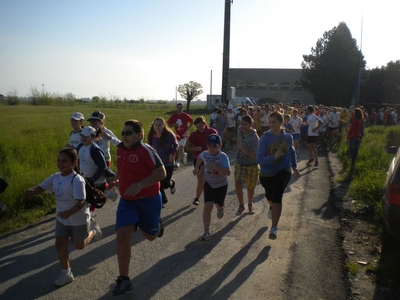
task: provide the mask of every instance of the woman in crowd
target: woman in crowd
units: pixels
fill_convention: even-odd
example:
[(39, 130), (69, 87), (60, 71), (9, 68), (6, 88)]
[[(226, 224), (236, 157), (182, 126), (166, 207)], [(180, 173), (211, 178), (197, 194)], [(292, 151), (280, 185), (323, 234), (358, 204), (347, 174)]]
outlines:
[(351, 160), (351, 165), (353, 169), (357, 158), (362, 136), (363, 134), (364, 126), (363, 113), (361, 109), (360, 108), (356, 108), (354, 112), (354, 116), (351, 120), (351, 124), (347, 135), (347, 140), (349, 144), (349, 152)]
[(293, 146), (293, 139), (291, 134), (287, 133), (282, 129), (283, 119), (283, 115), (278, 112), (274, 112), (269, 115), (269, 124), (270, 130), (261, 136), (257, 153), (257, 161), (260, 166), (260, 181), (265, 190), (265, 194), (270, 206), (268, 217), (272, 217), (272, 224), (269, 235), (270, 239), (277, 239), (278, 224), (282, 209), (282, 200), (284, 191), (291, 177), (291, 170), (292, 168), (296, 177), (300, 175), (297, 169), (296, 153)]
[(149, 144), (156, 150), (164, 165), (166, 172), (166, 177), (160, 182), (161, 186), (160, 191), (162, 195), (163, 208), (168, 201), (168, 199), (164, 191), (169, 188), (171, 193), (174, 194), (176, 190), (175, 186), (175, 182), (172, 178), (174, 167), (175, 156), (177, 152), (178, 147), (178, 143), (175, 134), (168, 127), (165, 120), (160, 117), (154, 120), (151, 125), (147, 138)]

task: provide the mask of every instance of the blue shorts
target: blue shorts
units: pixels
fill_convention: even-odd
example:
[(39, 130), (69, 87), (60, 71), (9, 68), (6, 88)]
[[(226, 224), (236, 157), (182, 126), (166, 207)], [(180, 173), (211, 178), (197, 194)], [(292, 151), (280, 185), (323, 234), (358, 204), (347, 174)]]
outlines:
[(293, 140), (295, 141), (300, 140), (300, 133), (292, 133)]
[(157, 196), (149, 198), (145, 198), (137, 200), (125, 200), (121, 198), (117, 209), (116, 216), (116, 229), (134, 224), (137, 224), (140, 229), (146, 233), (150, 235), (157, 235), (159, 228), (159, 224), (161, 212), (162, 202), (161, 194), (157, 195)]

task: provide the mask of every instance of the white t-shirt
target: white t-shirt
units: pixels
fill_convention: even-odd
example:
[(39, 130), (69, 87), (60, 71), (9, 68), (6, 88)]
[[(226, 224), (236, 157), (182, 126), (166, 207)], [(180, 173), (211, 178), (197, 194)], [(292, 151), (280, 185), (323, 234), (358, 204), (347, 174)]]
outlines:
[(292, 124), (295, 131), (294, 130), (293, 134), (300, 134), (300, 130), (302, 123), (302, 119), (298, 117), (295, 118), (291, 117), (289, 122)]
[(111, 135), (111, 140), (106, 140), (102, 138), (101, 139), (96, 141), (96, 143), (101, 149), (103, 151), (106, 162), (110, 162), (111, 161), (110, 146), (110, 142), (116, 146), (121, 142), (115, 135), (112, 131), (104, 127), (103, 131), (109, 135), (110, 137)]
[(235, 114), (236, 116), (235, 112), (232, 111), (232, 112), (227, 111), (226, 114), (226, 127), (230, 128), (234, 127), (234, 126)]
[(319, 128), (318, 131), (321, 132), (326, 132), (326, 127), (328, 123), (328, 120), (326, 116), (324, 115), (325, 116), (321, 116), (319, 117), (323, 123)]
[(312, 130), (318, 127), (318, 122), (320, 121), (320, 117), (319, 119), (314, 113), (307, 116), (308, 128), (308, 136), (318, 136), (319, 134), (318, 130), (317, 129), (314, 133)]
[(268, 113), (264, 113), (261, 120), (263, 128), (264, 127), (270, 126), (269, 125), (268, 119), (269, 115)]
[(339, 126), (339, 122), (340, 114), (339, 112), (333, 113), (335, 112), (329, 112), (328, 117), (330, 121), (328, 125), (329, 128), (335, 128)]
[(54, 193), (56, 202), (56, 219), (66, 226), (76, 226), (83, 225), (89, 222), (89, 209), (86, 204), (77, 212), (66, 219), (61, 218), (57, 213), (68, 210), (75, 206), (78, 200), (86, 199), (85, 184), (84, 178), (74, 172), (67, 176), (62, 176), (60, 172), (52, 175), (42, 182), (39, 186), (44, 189)]
[(211, 162), (218, 166), (221, 166), (225, 168), (230, 169), (230, 165), (228, 156), (224, 152), (220, 151), (216, 155), (211, 155), (208, 150), (204, 150), (198, 157), (203, 160), (205, 168), (204, 177), (206, 182), (209, 183), (212, 188), (216, 188), (221, 187), (228, 184), (227, 176), (221, 174), (217, 171), (208, 167), (207, 166), (207, 162)]
[(68, 144), (72, 146), (76, 149), (77, 147), (81, 142), (81, 138), (80, 133), (82, 131), (80, 131), (76, 133), (75, 132), (71, 132), (69, 142)]
[[(92, 144), (85, 146), (84, 144), (79, 150), (79, 168), (85, 178), (91, 178), (97, 170), (98, 168), (91, 156), (90, 151)], [(95, 181), (95, 184), (101, 184), (106, 182), (106, 179), (104, 173), (99, 179)]]

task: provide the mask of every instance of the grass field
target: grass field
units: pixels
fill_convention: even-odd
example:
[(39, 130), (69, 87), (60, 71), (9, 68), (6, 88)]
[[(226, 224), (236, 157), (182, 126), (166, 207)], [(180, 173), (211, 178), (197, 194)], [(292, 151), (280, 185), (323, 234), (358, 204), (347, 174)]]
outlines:
[[(69, 139), (69, 134), (72, 129), (70, 123), (70, 117), (74, 111), (82, 112), (87, 120), (93, 110), (101, 110), (105, 115), (105, 126), (111, 130), (119, 137), (125, 121), (129, 119), (136, 119), (142, 122), (146, 134), (152, 121), (157, 117), (162, 117), (167, 120), (171, 114), (175, 112), (174, 105), (143, 103), (145, 104), (129, 104), (118, 107), (95, 107), (89, 104), (70, 106), (40, 106), (24, 105), (10, 106), (0, 105), (2, 116), (0, 120), (0, 176), (4, 177), (9, 184), (8, 188), (0, 197), (0, 201), (6, 204), (9, 210), (0, 213), (0, 234), (7, 232), (36, 221), (45, 215), (54, 211), (55, 205), (53, 196), (47, 192), (27, 201), (24, 195), (26, 190), (40, 183), (53, 173), (58, 172), (57, 165), (57, 159), (58, 151), (66, 145)], [(209, 113), (202, 108), (193, 106), (190, 112), (193, 117), (204, 115), (207, 119)], [(115, 157), (115, 147), (111, 147), (112, 157)], [(90, 125), (86, 120), (85, 125)]]

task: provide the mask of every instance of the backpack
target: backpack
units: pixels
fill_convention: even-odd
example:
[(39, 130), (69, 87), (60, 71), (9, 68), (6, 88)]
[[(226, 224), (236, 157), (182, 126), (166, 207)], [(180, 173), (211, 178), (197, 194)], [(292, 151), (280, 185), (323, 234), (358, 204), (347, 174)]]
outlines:
[[(106, 202), (106, 198), (101, 190), (95, 188), (95, 186), (93, 178), (85, 178), (83, 177), (85, 181), (86, 201), (87, 203), (92, 205), (96, 208), (102, 208)], [(71, 185), (73, 185), (73, 181), (76, 175), (75, 173), (71, 181)]]

